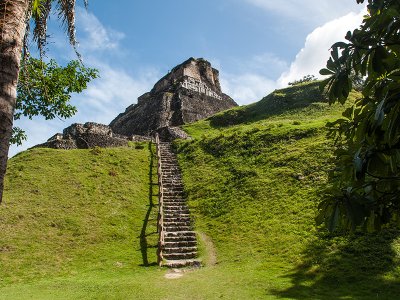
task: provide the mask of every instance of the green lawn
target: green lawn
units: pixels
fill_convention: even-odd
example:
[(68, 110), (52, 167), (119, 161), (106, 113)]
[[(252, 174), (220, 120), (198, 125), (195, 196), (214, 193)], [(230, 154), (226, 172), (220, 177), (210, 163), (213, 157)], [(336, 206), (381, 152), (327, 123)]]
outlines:
[(327, 105), (314, 84), (274, 92), (258, 103), (219, 114), (209, 119), (185, 126), (194, 139), (175, 142), (190, 204), (199, 236), (201, 258), (206, 265), (200, 269), (184, 271), (181, 278), (167, 279), (168, 271), (155, 265), (157, 237), (156, 226), (157, 196), (155, 161), (151, 157), (152, 148), (147, 144), (134, 144), (126, 148), (63, 151), (46, 149), (36, 149), (25, 152), (10, 160), (4, 203), (0, 208), (0, 299), (398, 299), (400, 294), (400, 246), (399, 231), (389, 228), (379, 234), (330, 235), (322, 228), (316, 228), (314, 220), (319, 202), (331, 185), (326, 174), (332, 166), (332, 144), (325, 137), (324, 123), (339, 117), (343, 107)]

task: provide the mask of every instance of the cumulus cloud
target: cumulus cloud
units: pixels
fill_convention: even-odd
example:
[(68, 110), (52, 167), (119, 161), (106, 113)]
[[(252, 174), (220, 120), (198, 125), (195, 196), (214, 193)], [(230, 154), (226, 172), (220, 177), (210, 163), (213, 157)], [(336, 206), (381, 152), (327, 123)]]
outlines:
[(330, 54), (330, 46), (336, 42), (344, 40), (347, 31), (357, 28), (361, 23), (365, 11), (363, 10), (357, 14), (355, 13), (350, 13), (342, 17), (329, 22), (317, 28), (307, 36), (304, 46), (296, 56), (295, 60), (291, 64), (289, 70), (283, 73), (278, 80), (278, 86), (282, 87), (285, 86), (290, 82), (301, 78), (306, 75), (312, 75), (319, 76), (319, 70), (325, 66)]
[(221, 87), (223, 91), (234, 99), (239, 105), (243, 105), (251, 103), (260, 100), (264, 96), (272, 91), (276, 88), (276, 82), (264, 76), (258, 74), (250, 73), (240, 75), (226, 74), (221, 78)]
[[(265, 53), (237, 63), (239, 67), (233, 72), (221, 72), (221, 83), (223, 91), (228, 94), (240, 104), (246, 104), (257, 101), (275, 89), (285, 87), (290, 82), (301, 78), (306, 75), (312, 75), (319, 76), (319, 70), (325, 66), (330, 54), (330, 48), (333, 43), (344, 39), (347, 31), (357, 28), (361, 23), (366, 12), (364, 8), (361, 12), (357, 13), (351, 12), (346, 15), (328, 22), (312, 31), (307, 37), (304, 46), (296, 56), (295, 60), (290, 64), (271, 53)], [(280, 9), (293, 9), (295, 3), (290, 1)], [(260, 0), (248, 0), (261, 2), (265, 5), (270, 5), (272, 2)], [(323, 0), (320, 5), (328, 5)], [(310, 3), (306, 1), (305, 4)]]
[(343, 0), (334, 0), (336, 1), (328, 0), (287, 0), (283, 1), (267, 0), (243, 0), (248, 3), (264, 10), (268, 13), (276, 14), (282, 16), (295, 20), (315, 24), (321, 24), (323, 23), (341, 16), (349, 12), (349, 11), (358, 12), (361, 5), (357, 5), (355, 1)]
[[(90, 121), (107, 124), (128, 106), (136, 102), (139, 96), (150, 89), (160, 76), (160, 72), (156, 69), (143, 67), (137, 75), (130, 74), (124, 67), (116, 67), (103, 58), (104, 54), (112, 58), (120, 57), (124, 50), (119, 43), (123, 38), (124, 34), (105, 27), (94, 15), (82, 9), (77, 9), (77, 25), (80, 44), (80, 52), (85, 60), (85, 65), (99, 70), (100, 78), (94, 79), (83, 93), (72, 95), (71, 103), (77, 107), (78, 113), (70, 119), (64, 120), (56, 119), (47, 121), (40, 117), (33, 120), (22, 119), (15, 122), (15, 126), (19, 126), (26, 131), (28, 138), (20, 147), (12, 145), (9, 153), (10, 157), (21, 151), (40, 143), (44, 142), (51, 136), (73, 123), (84, 123)], [(65, 45), (58, 36), (54, 50), (58, 53), (51, 53), (60, 56), (65, 60), (76, 59), (72, 51), (65, 58)]]
[(276, 55), (268, 52), (255, 55), (247, 60), (245, 59), (230, 61), (230, 70), (225, 70), (223, 65), (219, 62), (217, 67), (220, 71), (220, 79), (223, 92), (231, 96), (238, 104), (242, 105), (254, 102), (259, 100), (264, 96), (272, 91), (277, 87), (276, 82), (276, 77), (280, 75), (283, 71), (288, 69), (288, 63)]
[(113, 68), (105, 64), (98, 63), (94, 65), (100, 70), (101, 78), (94, 81), (83, 94), (75, 96), (73, 103), (80, 108), (78, 113), (75, 118), (79, 122), (92, 121), (107, 124), (128, 106), (136, 102), (138, 97), (150, 89), (160, 76), (160, 73), (156, 70), (151, 69), (143, 70), (139, 77), (134, 77), (128, 74), (126, 70)]
[(80, 50), (85, 52), (92, 51), (99, 51), (108, 50), (106, 51), (117, 49), (119, 46), (119, 42), (125, 37), (124, 33), (106, 27), (100, 22), (96, 16), (79, 7), (78, 7), (76, 11), (77, 26), (84, 38), (80, 41), (79, 46)]
[(17, 120), (14, 125), (20, 127), (26, 131), (28, 138), (20, 148), (13, 144), (10, 149), (9, 156), (11, 157), (17, 153), (33, 146), (44, 142), (55, 133), (60, 132), (66, 127), (73, 123), (83, 123), (91, 121), (104, 124), (108, 124), (120, 113), (124, 111), (127, 106), (137, 102), (137, 98), (145, 92), (150, 90), (154, 83), (161, 75), (155, 70), (150, 69), (141, 71), (141, 77), (132, 77), (126, 71), (112, 68), (108, 65), (99, 65), (95, 66), (100, 69), (101, 78), (90, 83), (88, 88), (84, 93), (77, 95), (73, 95), (71, 103), (78, 108), (78, 113), (70, 119), (64, 120), (59, 119), (49, 120), (45, 120), (42, 118), (36, 118), (32, 120), (25, 119)]

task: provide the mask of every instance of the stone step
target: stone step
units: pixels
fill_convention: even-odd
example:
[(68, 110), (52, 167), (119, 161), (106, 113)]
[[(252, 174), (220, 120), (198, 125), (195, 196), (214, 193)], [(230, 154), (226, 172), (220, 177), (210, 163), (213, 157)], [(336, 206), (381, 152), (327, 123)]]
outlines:
[(179, 260), (166, 260), (163, 262), (163, 266), (165, 266), (169, 268), (174, 268), (193, 267), (199, 267), (201, 266), (201, 262), (199, 260), (195, 259), (181, 259)]
[(164, 218), (190, 218), (190, 215), (188, 213), (184, 213), (175, 211), (170, 211), (172, 212), (164, 213)]
[(196, 240), (192, 240), (190, 241), (182, 241), (168, 242), (164, 242), (164, 247), (167, 248), (185, 247), (193, 247), (197, 246), (197, 242)]
[(165, 188), (162, 190), (164, 195), (170, 196), (176, 194), (181, 194), (181, 195), (183, 194), (183, 190), (179, 190), (177, 189), (176, 191), (169, 189), (165, 189)]
[(180, 190), (184, 190), (183, 184), (182, 182), (168, 183), (163, 181), (162, 183), (163, 189), (167, 191), (169, 189), (175, 189), (175, 188)]
[(163, 159), (160, 161), (162, 165), (170, 165), (177, 166), (178, 164), (177, 158), (175, 157), (171, 157)]
[(164, 202), (165, 201), (181, 202), (187, 202), (186, 198), (182, 197), (169, 196), (163, 195)]
[(171, 176), (178, 174), (179, 170), (178, 168), (163, 168), (161, 169), (162, 175), (166, 175)]
[(187, 201), (186, 198), (182, 197), (171, 196), (167, 195), (164, 194), (163, 197), (164, 200), (167, 201), (182, 201), (186, 202)]
[(196, 238), (191, 236), (183, 236), (179, 237), (165, 237), (164, 240), (165, 243), (172, 242), (170, 243), (181, 242), (197, 242)]
[(193, 231), (180, 231), (178, 232), (166, 232), (164, 236), (167, 237), (196, 237), (195, 232)]
[(194, 258), (197, 257), (197, 250), (196, 252), (178, 253), (163, 253), (163, 255), (164, 259), (171, 260), (188, 259)]
[(186, 201), (172, 201), (170, 200), (166, 201), (164, 200), (163, 205), (168, 206), (185, 205), (187, 208), (187, 204)]
[(185, 213), (189, 214), (190, 213), (187, 204), (183, 203), (175, 202), (173, 203), (164, 203), (163, 207), (163, 211), (169, 211), (173, 212), (178, 211), (188, 211)]
[(165, 222), (163, 223), (174, 222), (187, 222), (192, 223), (190, 217), (168, 217), (168, 218), (164, 216), (163, 221)]
[(171, 213), (181, 213), (188, 214), (190, 213), (188, 208), (181, 207), (177, 206), (178, 207), (171, 206), (165, 207), (164, 205), (163, 210), (164, 214)]
[(193, 229), (192, 226), (188, 225), (190, 226), (167, 226), (165, 224), (163, 228), (165, 232), (173, 232), (188, 231)]
[(190, 253), (197, 252), (197, 247), (185, 247), (181, 246), (175, 247), (169, 248), (171, 247), (165, 247), (165, 244), (162, 250), (164, 254), (174, 253), (178, 254), (179, 253)]
[(176, 190), (183, 191), (184, 189), (183, 185), (181, 184), (183, 183), (178, 184), (166, 183), (163, 182), (163, 189), (167, 191), (169, 190), (167, 189), (172, 190)]
[(182, 202), (172, 201), (164, 201), (163, 205), (166, 206), (184, 206), (187, 210), (188, 208), (188, 207), (186, 203), (187, 202), (181, 201)]
[(162, 182), (169, 183), (174, 183), (183, 184), (183, 182), (182, 178), (178, 177), (177, 177), (174, 175), (168, 174), (164, 174), (162, 178)]
[(164, 208), (163, 212), (165, 216), (166, 215), (175, 214), (177, 216), (181, 216), (181, 214), (187, 215), (189, 214), (189, 210), (175, 209), (176, 210), (170, 209), (165, 210)]
[(165, 219), (164, 221), (164, 225), (165, 227), (180, 226), (191, 226), (191, 222), (189, 221), (185, 221), (169, 222), (165, 222)]
[(163, 175), (162, 180), (164, 182), (174, 182), (181, 183), (183, 182), (181, 178), (177, 176), (171, 175)]
[(164, 190), (162, 190), (163, 196), (166, 197), (164, 196), (170, 197), (174, 197), (174, 198), (178, 196), (182, 198), (183, 198), (184, 192), (185, 191), (179, 190), (173, 191), (172, 189), (172, 191), (168, 189)]
[(189, 210), (189, 208), (186, 202), (173, 202), (169, 201), (165, 202), (164, 201), (163, 206), (164, 210), (170, 210), (168, 209), (177, 210)]
[(168, 179), (164, 177), (167, 176), (169, 178), (171, 178), (175, 176), (179, 176), (179, 172), (180, 173), (178, 169), (164, 169), (166, 170), (161, 170), (163, 176), (163, 180), (164, 178), (166, 179)]
[(167, 192), (163, 191), (163, 196), (166, 197), (179, 198), (183, 198), (184, 194), (185, 193), (181, 191), (173, 192), (169, 192), (169, 191)]
[(174, 186), (184, 188), (183, 182), (181, 181), (176, 181), (178, 180), (172, 181), (164, 181), (163, 179), (162, 183), (163, 187), (176, 187)]

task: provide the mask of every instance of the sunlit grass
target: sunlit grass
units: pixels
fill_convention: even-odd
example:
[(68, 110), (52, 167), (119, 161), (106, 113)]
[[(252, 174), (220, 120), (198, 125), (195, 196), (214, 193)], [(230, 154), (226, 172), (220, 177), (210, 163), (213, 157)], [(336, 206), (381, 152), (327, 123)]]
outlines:
[(387, 230), (380, 234), (331, 235), (314, 224), (317, 207), (330, 183), (327, 174), (331, 167), (332, 143), (326, 139), (325, 123), (340, 117), (343, 106), (329, 106), (318, 91), (316, 82), (298, 87), (276, 91), (258, 103), (225, 112), (208, 119), (183, 127), (192, 135), (192, 140), (176, 142), (176, 146), (190, 205), (199, 237), (200, 253), (204, 266), (200, 270), (187, 271), (178, 279), (165, 279), (166, 270), (155, 266), (157, 237), (155, 226), (157, 207), (149, 207), (150, 201), (157, 202), (156, 170), (150, 170), (151, 163), (150, 148), (132, 145), (128, 148), (62, 151), (37, 149), (25, 152), (10, 160), (4, 205), (0, 206), (0, 299), (396, 299), (400, 293), (400, 243), (397, 230)]

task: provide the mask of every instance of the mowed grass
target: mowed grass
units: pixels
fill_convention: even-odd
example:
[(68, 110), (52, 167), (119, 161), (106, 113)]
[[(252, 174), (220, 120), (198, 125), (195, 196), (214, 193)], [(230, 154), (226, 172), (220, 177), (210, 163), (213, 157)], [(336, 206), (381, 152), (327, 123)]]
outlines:
[[(156, 232), (157, 207), (156, 162), (150, 158), (152, 149), (147, 143), (129, 148), (81, 150), (32, 149), (10, 159), (4, 201), (0, 207), (0, 299), (220, 299), (245, 299), (262, 297), (264, 292), (246, 284), (253, 279), (244, 277), (237, 269), (236, 264), (217, 267), (206, 267), (200, 270), (185, 273), (183, 277), (173, 280), (165, 278), (167, 271), (156, 266), (156, 248), (158, 236)], [(204, 252), (205, 261), (208, 253)]]
[(155, 227), (157, 210), (157, 194), (155, 162), (151, 160), (152, 148), (145, 144), (143, 149), (129, 148), (64, 151), (37, 149), (22, 153), (10, 161), (5, 202), (0, 208), (0, 299), (398, 299), (400, 292), (400, 243), (397, 229), (388, 229), (379, 234), (330, 235), (322, 228), (317, 228), (314, 220), (319, 202), (330, 185), (326, 173), (331, 168), (332, 144), (325, 137), (325, 123), (339, 117), (343, 107), (328, 105), (317, 89), (317, 82), (277, 91), (257, 103), (225, 112), (206, 120), (184, 126), (194, 139), (176, 143), (189, 201), (199, 236), (200, 254), (205, 266), (198, 270), (188, 270), (175, 279), (164, 278), (168, 271), (155, 265), (157, 236)]
[[(348, 236), (339, 234), (331, 235), (323, 228), (317, 228), (315, 221), (318, 205), (332, 183), (328, 181), (328, 172), (332, 167), (332, 142), (326, 139), (325, 123), (340, 117), (344, 107), (340, 105), (329, 105), (318, 90), (317, 82), (276, 91), (259, 102), (245, 107), (239, 107), (184, 127), (194, 138), (190, 141), (180, 141), (176, 143), (191, 207), (196, 217), (197, 229), (211, 238), (215, 243), (219, 264), (236, 264), (240, 269), (241, 274), (257, 279), (264, 276), (264, 285), (255, 284), (253, 288), (264, 288), (266, 298), (271, 297), (295, 299), (395, 299), (400, 296), (400, 241), (397, 229), (387, 229), (381, 233), (367, 234), (357, 232)], [(266, 276), (276, 273), (272, 282)], [(352, 92), (350, 102), (359, 94)]]

